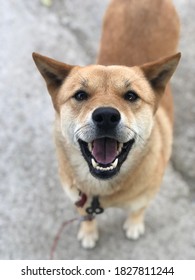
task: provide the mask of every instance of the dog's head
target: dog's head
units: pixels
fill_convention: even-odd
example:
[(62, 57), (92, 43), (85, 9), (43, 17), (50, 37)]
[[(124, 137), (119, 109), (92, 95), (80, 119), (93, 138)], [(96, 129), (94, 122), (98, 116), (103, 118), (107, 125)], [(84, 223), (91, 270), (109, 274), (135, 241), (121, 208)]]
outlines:
[(117, 174), (125, 160), (130, 156), (136, 146), (142, 147), (149, 138), (153, 125), (153, 118), (165, 89), (167, 83), (175, 70), (179, 60), (180, 54), (165, 58), (152, 63), (145, 64), (139, 67), (111, 66), (92, 65), (84, 67), (68, 65), (34, 53), (33, 57), (36, 64), (47, 84), (48, 90), (51, 96), (55, 110), (60, 118), (61, 128), (61, 132), (66, 141), (73, 144), (81, 152), (89, 167), (91, 174), (100, 179), (108, 179)]

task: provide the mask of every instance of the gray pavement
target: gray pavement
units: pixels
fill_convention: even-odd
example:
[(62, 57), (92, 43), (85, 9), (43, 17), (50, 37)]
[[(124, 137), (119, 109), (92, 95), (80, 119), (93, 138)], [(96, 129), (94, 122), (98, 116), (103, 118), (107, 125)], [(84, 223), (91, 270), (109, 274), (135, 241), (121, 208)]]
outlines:
[[(61, 223), (76, 216), (76, 212), (62, 190), (57, 173), (57, 164), (52, 136), (52, 125), (54, 117), (54, 113), (50, 99), (43, 82), (32, 61), (31, 53), (35, 51), (68, 63), (85, 65), (94, 62), (98, 48), (102, 17), (109, 0), (53, 0), (53, 4), (50, 8), (42, 5), (40, 0), (27, 1), (23, 0), (17, 1), (12, 0), (6, 1), (0, 0), (0, 114), (0, 255), (0, 259), (48, 259), (53, 239)], [(175, 101), (175, 135), (173, 157), (165, 175), (161, 190), (147, 211), (146, 220), (146, 234), (137, 241), (130, 241), (126, 239), (122, 229), (125, 213), (118, 209), (109, 209), (99, 217), (100, 237), (97, 247), (93, 250), (84, 250), (76, 240), (78, 225), (77, 221), (66, 227), (60, 240), (54, 258), (59, 259), (195, 259), (195, 137), (195, 100), (194, 96), (195, 80), (195, 20), (195, 3), (191, 0), (175, 0), (176, 5), (182, 21), (182, 29), (180, 49), (182, 53), (182, 61), (172, 83)]]

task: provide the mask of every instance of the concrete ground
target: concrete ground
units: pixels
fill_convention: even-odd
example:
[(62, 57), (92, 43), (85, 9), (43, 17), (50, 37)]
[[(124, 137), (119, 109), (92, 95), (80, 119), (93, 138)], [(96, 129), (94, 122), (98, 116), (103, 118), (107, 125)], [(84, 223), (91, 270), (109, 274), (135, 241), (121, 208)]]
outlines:
[[(40, 0), (26, 1), (6, 1), (0, 0), (0, 104), (0, 254), (0, 259), (48, 259), (52, 242), (57, 231), (64, 220), (69, 220), (77, 215), (61, 188), (57, 172), (57, 164), (52, 136), (52, 125), (54, 117), (54, 112), (43, 81), (33, 63), (31, 53), (35, 51), (68, 63), (85, 65), (94, 62), (98, 47), (102, 19), (108, 0), (101, 1), (95, 0), (53, 0), (52, 6), (47, 7), (42, 4)], [(84, 250), (76, 240), (78, 226), (77, 222), (65, 227), (54, 256), (57, 259), (195, 259), (195, 167), (194, 145), (195, 139), (195, 129), (194, 125), (195, 107), (194, 89), (195, 23), (194, 19), (195, 3), (191, 0), (175, 0), (182, 22), (181, 49), (183, 56), (181, 64), (173, 81), (173, 89), (175, 93), (176, 111), (176, 118), (175, 139), (173, 157), (165, 175), (161, 190), (147, 211), (146, 220), (146, 234), (137, 241), (130, 241), (125, 238), (122, 226), (126, 213), (116, 209), (110, 209), (98, 218), (100, 229), (100, 239), (97, 246), (94, 250)]]

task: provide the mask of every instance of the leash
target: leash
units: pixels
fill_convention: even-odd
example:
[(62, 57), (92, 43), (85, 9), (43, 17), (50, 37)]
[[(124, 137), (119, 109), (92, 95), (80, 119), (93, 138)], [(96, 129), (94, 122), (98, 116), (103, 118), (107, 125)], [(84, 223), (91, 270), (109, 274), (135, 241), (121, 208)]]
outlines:
[(87, 221), (92, 221), (94, 219), (94, 215), (90, 214), (87, 214), (89, 215), (78, 217), (76, 217), (72, 219), (65, 221), (64, 221), (58, 230), (54, 239), (53, 242), (50, 252), (50, 260), (53, 260), (54, 254), (56, 250), (57, 246), (63, 231), (66, 226), (71, 224), (76, 221), (80, 222)]
[[(78, 217), (76, 217), (67, 221), (64, 221), (59, 229), (60, 230), (58, 230), (53, 242), (50, 253), (50, 260), (53, 260), (54, 254), (56, 250), (58, 243), (64, 229), (67, 225), (71, 224), (76, 221), (82, 222), (85, 221), (92, 221), (95, 217), (96, 214), (100, 214), (104, 212), (104, 210), (100, 205), (99, 198), (98, 196), (94, 196), (91, 203), (91, 206), (90, 206), (86, 209), (87, 215)], [(85, 204), (87, 200), (87, 198), (86, 194), (85, 194), (80, 191), (79, 193), (80, 199), (74, 204), (78, 207), (80, 207), (82, 208)]]

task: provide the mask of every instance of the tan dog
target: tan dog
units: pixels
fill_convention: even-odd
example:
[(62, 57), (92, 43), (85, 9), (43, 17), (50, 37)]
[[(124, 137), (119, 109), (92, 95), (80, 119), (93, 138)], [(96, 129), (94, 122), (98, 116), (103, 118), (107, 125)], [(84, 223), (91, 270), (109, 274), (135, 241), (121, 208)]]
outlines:
[(113, 0), (108, 8), (105, 17), (99, 55), (97, 65), (91, 65), (84, 67), (68, 65), (35, 53), (33, 55), (34, 61), (45, 80), (56, 112), (55, 133), (60, 175), (63, 187), (78, 209), (79, 213), (86, 218), (81, 225), (78, 236), (84, 248), (90, 248), (94, 247), (98, 238), (98, 231), (94, 214), (102, 213), (106, 207), (123, 207), (130, 213), (124, 225), (127, 238), (136, 239), (144, 233), (144, 212), (149, 203), (159, 189), (166, 166), (171, 154), (172, 134), (172, 100), (169, 88), (167, 84), (175, 70), (181, 55), (176, 53), (179, 34), (179, 20), (171, 0)]

